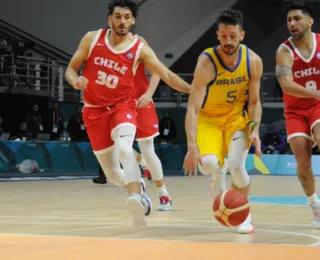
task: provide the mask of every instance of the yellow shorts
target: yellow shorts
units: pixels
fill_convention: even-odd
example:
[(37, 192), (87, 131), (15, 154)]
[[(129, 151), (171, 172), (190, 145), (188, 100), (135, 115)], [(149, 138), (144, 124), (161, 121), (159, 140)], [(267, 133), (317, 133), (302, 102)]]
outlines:
[[(217, 118), (211, 118), (200, 114), (198, 120), (197, 143), (201, 156), (208, 154), (213, 154), (217, 156), (219, 160), (220, 166), (223, 166), (225, 157), (228, 153), (228, 147), (230, 143), (232, 136), (236, 131), (243, 130), (247, 133), (247, 125), (250, 121), (248, 117), (246, 111), (245, 113), (227, 118), (223, 117)], [(248, 146), (250, 145), (248, 142)]]

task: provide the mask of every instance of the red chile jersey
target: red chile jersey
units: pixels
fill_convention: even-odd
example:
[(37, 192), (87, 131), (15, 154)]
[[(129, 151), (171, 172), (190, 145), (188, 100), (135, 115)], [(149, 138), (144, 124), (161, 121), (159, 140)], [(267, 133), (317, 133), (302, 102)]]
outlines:
[(145, 68), (143, 63), (139, 63), (138, 67), (136, 71), (136, 75), (134, 80), (136, 95), (135, 93), (135, 98), (137, 99), (141, 97), (147, 90), (149, 86), (149, 82), (146, 75)]
[[(146, 75), (145, 68), (143, 63), (139, 63), (137, 69), (135, 79), (135, 92), (136, 90), (135, 98), (138, 99), (146, 92), (149, 86), (149, 82)], [(138, 37), (138, 35), (136, 34), (131, 34), (135, 37)]]
[(114, 50), (107, 39), (111, 31), (107, 29), (100, 29), (97, 33), (91, 45), (89, 54), (86, 60), (82, 75), (88, 79), (88, 83), (83, 95), (84, 103), (93, 106), (106, 106), (131, 98), (135, 98), (135, 90), (134, 79), (138, 63), (139, 55), (143, 44), (136, 36), (128, 47), (122, 50)]
[[(290, 38), (282, 44), (291, 51), (290, 52), (294, 59), (293, 65), (292, 69), (294, 82), (308, 89), (316, 90), (320, 90), (320, 34), (313, 33), (314, 45), (310, 58), (307, 59), (302, 56), (298, 49)], [(284, 93), (283, 98), (285, 105), (285, 109), (291, 109), (289, 108), (298, 109), (307, 109), (312, 107), (316, 104), (320, 103), (320, 101), (316, 99), (312, 98), (301, 98), (293, 96), (289, 94)]]

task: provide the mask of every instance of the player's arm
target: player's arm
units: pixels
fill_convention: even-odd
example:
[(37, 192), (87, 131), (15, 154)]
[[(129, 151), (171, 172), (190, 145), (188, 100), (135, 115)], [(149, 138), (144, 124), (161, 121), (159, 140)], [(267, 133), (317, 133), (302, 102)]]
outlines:
[(140, 61), (142, 61), (147, 69), (153, 74), (156, 74), (167, 84), (178, 91), (186, 93), (190, 93), (190, 88), (191, 86), (177, 75), (170, 70), (159, 60), (154, 52), (149, 46), (145, 45), (142, 48), (140, 55)]
[(308, 89), (301, 85), (294, 82), (293, 77), (292, 69), (293, 63), (293, 57), (289, 49), (282, 45), (281, 44), (276, 53), (276, 74), (279, 83), (284, 93), (290, 94), (290, 95), (302, 98), (320, 98), (320, 91)]
[(95, 31), (93, 32), (89, 32), (82, 38), (78, 47), (76, 51), (70, 61), (65, 74), (65, 77), (68, 82), (73, 88), (78, 89), (79, 89), (78, 84), (77, 86), (76, 82), (79, 77), (78, 72), (85, 61), (89, 53), (91, 44), (97, 32)]
[[(144, 107), (144, 106), (148, 105), (158, 86), (160, 81), (160, 77), (156, 74), (153, 73), (149, 81), (149, 86), (146, 92), (139, 98), (138, 103), (138, 108)], [(148, 45), (147, 41), (142, 37), (140, 36), (138, 36), (139, 40), (145, 44), (146, 45)]]
[(260, 57), (256, 54), (252, 52), (250, 55), (250, 71), (251, 75), (248, 86), (249, 88), (248, 112), (248, 113), (250, 120), (257, 122), (257, 126), (255, 127), (255, 131), (258, 131), (259, 129), (260, 124), (262, 115), (262, 109), (260, 97), (261, 80), (263, 72), (263, 63)]
[(153, 73), (150, 79), (149, 83), (149, 87), (146, 92), (145, 94), (146, 94), (150, 97), (152, 97), (156, 90), (158, 86), (160, 81), (160, 77), (156, 74)]
[(196, 140), (198, 124), (198, 116), (202, 106), (206, 94), (207, 86), (215, 77), (216, 73), (215, 69), (212, 63), (208, 57), (204, 55), (200, 55), (195, 70), (191, 89), (187, 106), (187, 110), (185, 122), (186, 136), (187, 134), (188, 149), (197, 148)]

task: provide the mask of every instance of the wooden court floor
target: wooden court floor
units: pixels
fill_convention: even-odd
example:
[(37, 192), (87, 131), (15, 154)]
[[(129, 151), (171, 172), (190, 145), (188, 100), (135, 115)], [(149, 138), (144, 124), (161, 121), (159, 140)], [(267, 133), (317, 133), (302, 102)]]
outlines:
[[(311, 216), (309, 207), (305, 205), (268, 204), (251, 202), (251, 210), (256, 232), (250, 235), (238, 235), (233, 228), (222, 227), (214, 218), (211, 210), (213, 199), (209, 192), (209, 183), (205, 176), (193, 177), (170, 177), (166, 179), (168, 189), (173, 199), (173, 210), (169, 212), (156, 212), (157, 201), (157, 192), (152, 182), (148, 182), (148, 192), (154, 203), (154, 209), (148, 220), (148, 226), (140, 229), (132, 227), (130, 217), (125, 210), (124, 206), (127, 195), (125, 191), (110, 184), (104, 185), (95, 185), (89, 180), (79, 180), (0, 183), (0, 260), (21, 260), (100, 259), (160, 260), (218, 259), (253, 260), (316, 259), (320, 258), (320, 230), (311, 229)], [(302, 190), (296, 177), (264, 176), (253, 176), (251, 197), (262, 196), (302, 196)], [(319, 179), (316, 186), (320, 190)]]

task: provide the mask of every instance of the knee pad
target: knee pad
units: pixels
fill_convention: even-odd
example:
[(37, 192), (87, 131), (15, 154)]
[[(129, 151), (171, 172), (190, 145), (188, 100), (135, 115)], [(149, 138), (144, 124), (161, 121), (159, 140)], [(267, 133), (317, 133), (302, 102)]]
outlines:
[(115, 145), (118, 147), (120, 154), (120, 160), (122, 160), (126, 158), (128, 158), (128, 156), (132, 154), (132, 157), (133, 155), (135, 159), (136, 158), (133, 151), (132, 147), (133, 139), (131, 139), (131, 137), (124, 136), (126, 137), (120, 137), (117, 144)]
[(220, 168), (219, 161), (217, 156), (213, 154), (207, 154), (209, 155), (204, 155), (202, 158), (202, 165), (199, 164), (199, 169), (202, 174), (206, 175), (215, 174), (219, 174), (220, 172)]
[(244, 188), (249, 185), (250, 181), (250, 178), (245, 168), (243, 167), (235, 167), (230, 164), (229, 165), (229, 170), (232, 176), (232, 182), (236, 187), (240, 188)]
[(132, 147), (135, 135), (135, 129), (130, 127), (124, 128), (125, 127), (122, 128), (116, 129), (120, 131), (115, 134), (114, 139), (115, 145), (118, 150), (120, 154), (120, 160), (128, 157), (128, 155), (133, 154), (134, 154)]
[(113, 183), (115, 185), (119, 187), (123, 187), (125, 186), (123, 170), (119, 167), (120, 168), (109, 168), (103, 169), (106, 176), (108, 180), (109, 181)]

